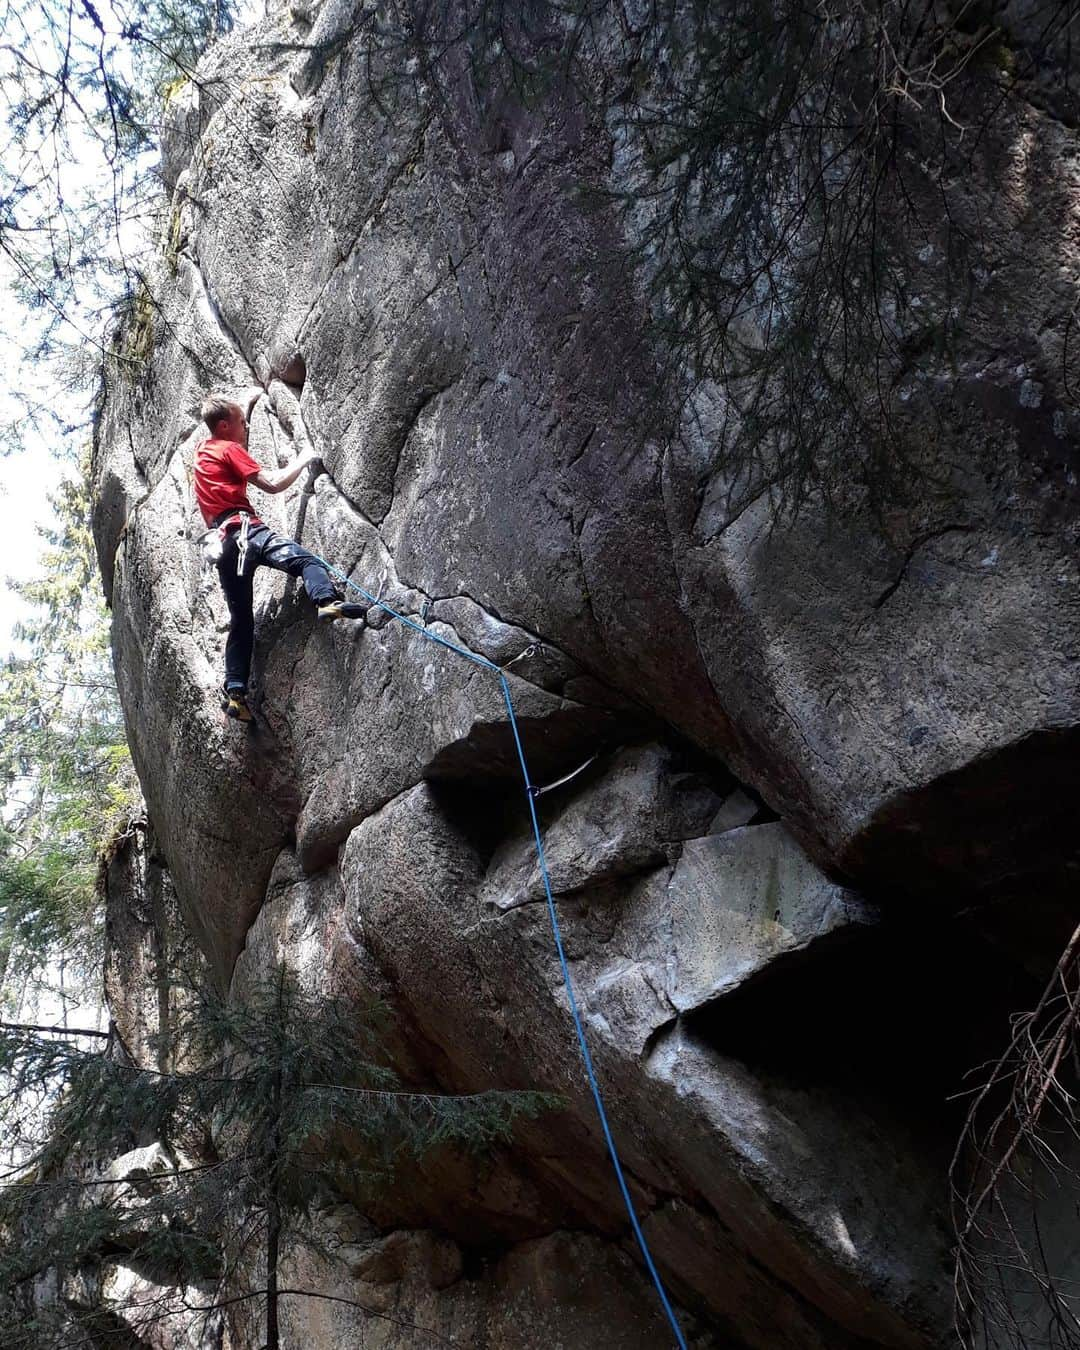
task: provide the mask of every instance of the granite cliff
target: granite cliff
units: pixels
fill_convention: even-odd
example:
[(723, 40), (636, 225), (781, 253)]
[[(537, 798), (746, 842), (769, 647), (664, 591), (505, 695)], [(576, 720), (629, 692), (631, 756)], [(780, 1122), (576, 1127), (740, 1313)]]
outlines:
[[(962, 494), (915, 493), (882, 529), (872, 501), (853, 496), (839, 518), (814, 501), (778, 525), (766, 494), (739, 499), (693, 437), (658, 437), (641, 392), (652, 387), (633, 274), (613, 245), (613, 212), (583, 205), (578, 185), (614, 173), (609, 149), (565, 101), (444, 108), (424, 92), (387, 110), (371, 93), (364, 5), (283, 8), (216, 45), (167, 109), (162, 161), (170, 202), (166, 246), (105, 381), (95, 446), (95, 536), (112, 613), (116, 669), (154, 845), (113, 865), (111, 1004), (133, 1047), (156, 1015), (145, 952), (180, 924), (235, 998), (281, 959), (310, 987), (379, 995), (395, 1010), (402, 1073), (452, 1090), (529, 1086), (560, 1092), (566, 1109), (529, 1124), (487, 1173), (424, 1174), (376, 1213), (328, 1212), (342, 1256), (304, 1277), (467, 1346), (658, 1346), (667, 1334), (626, 1229), (576, 1054), (498, 680), (372, 610), (367, 623), (317, 630), (302, 590), (265, 570), (257, 582), (256, 733), (223, 723), (217, 699), (226, 616), (220, 594), (200, 581), (190, 480), (201, 396), (214, 387), (251, 406), (251, 453), (272, 468), (314, 443), (326, 470), (265, 505), (265, 515), (401, 612), (505, 668), (537, 782), (589, 767), (539, 800), (573, 978), (644, 1228), (695, 1344), (792, 1350), (925, 1349), (952, 1344), (946, 1170), (961, 1118), (948, 1096), (996, 1048), (1068, 932), (1077, 872), (1078, 524), (1068, 331), (1077, 288), (1080, 147), (1071, 111), (1037, 89), (1008, 89), (1009, 133), (987, 141), (960, 209), (991, 215), (998, 266), (979, 283), (933, 450)], [(317, 1349), (356, 1342), (362, 1315), (329, 1303), (289, 1310), (288, 1343)], [(426, 1345), (423, 1334), (386, 1320), (367, 1325), (365, 1345)], [(171, 917), (146, 900), (147, 870), (176, 898)], [(918, 284), (934, 294), (933, 249)], [(260, 1344), (252, 1325), (233, 1344)]]

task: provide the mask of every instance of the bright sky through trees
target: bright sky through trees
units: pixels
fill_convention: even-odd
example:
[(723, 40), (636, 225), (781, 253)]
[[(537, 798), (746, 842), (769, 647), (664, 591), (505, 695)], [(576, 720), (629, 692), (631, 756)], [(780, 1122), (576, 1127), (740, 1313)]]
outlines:
[[(3, 5), (3, 42), (0, 46), (0, 104), (3, 110), (3, 165), (0, 235), (0, 283), (6, 295), (0, 332), (0, 448), (9, 451), (0, 462), (0, 660), (12, 650), (12, 628), (30, 612), (6, 582), (28, 580), (37, 570), (43, 546), (38, 530), (50, 523), (49, 497), (66, 471), (76, 471), (80, 451), (89, 440), (93, 368), (85, 359), (92, 340), (106, 342), (109, 316), (102, 303), (121, 248), (137, 257), (149, 242), (137, 221), (117, 212), (120, 230), (96, 229), (103, 265), (91, 266), (78, 253), (83, 203), (103, 198), (124, 187), (124, 180), (148, 166), (110, 163), (113, 153), (91, 97), (71, 91), (87, 115), (32, 122), (21, 109), (28, 96), (24, 64), (35, 62), (45, 74), (38, 82), (41, 96), (60, 88), (59, 73), (69, 45), (93, 42), (95, 30), (89, 9), (71, 10), (71, 34), (56, 35), (56, 12), (47, 4)], [(130, 49), (118, 44), (114, 56), (121, 75), (130, 76)], [(71, 276), (61, 276), (69, 263)]]
[[(42, 547), (35, 526), (49, 524), (48, 496), (61, 479), (60, 460), (74, 473), (89, 441), (91, 402), (116, 319), (117, 305), (134, 292), (155, 250), (164, 198), (157, 177), (157, 133), (163, 90), (190, 71), (210, 36), (235, 21), (253, 22), (262, 5), (215, 0), (0, 0), (0, 287), (4, 294), (0, 327), (0, 579), (31, 576)], [(0, 584), (0, 659), (9, 653), (12, 628), (26, 609), (6, 585)]]
[[(0, 569), (5, 581), (0, 591), (0, 660), (5, 659), (12, 647), (12, 626), (27, 613), (27, 606), (6, 584), (8, 580), (25, 581), (34, 574), (39, 564), (43, 544), (37, 529), (48, 523), (50, 512), (48, 494), (56, 488), (65, 467), (43, 436), (35, 436), (27, 449), (11, 453), (0, 460)], [(0, 348), (0, 360), (6, 373), (18, 368), (19, 354), (10, 342)]]

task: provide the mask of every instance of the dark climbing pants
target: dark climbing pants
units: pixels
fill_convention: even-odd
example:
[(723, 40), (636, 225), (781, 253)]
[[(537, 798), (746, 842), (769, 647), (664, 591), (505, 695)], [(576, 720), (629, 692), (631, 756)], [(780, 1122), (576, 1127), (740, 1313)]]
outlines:
[(250, 527), (243, 576), (237, 574), (239, 528), (230, 528), (225, 541), (223, 555), (217, 565), (219, 576), (230, 614), (230, 625), (225, 654), (225, 686), (246, 688), (254, 640), (253, 591), (253, 574), (258, 565), (267, 566), (302, 578), (308, 595), (316, 603), (337, 597), (326, 567), (298, 543), (261, 525)]

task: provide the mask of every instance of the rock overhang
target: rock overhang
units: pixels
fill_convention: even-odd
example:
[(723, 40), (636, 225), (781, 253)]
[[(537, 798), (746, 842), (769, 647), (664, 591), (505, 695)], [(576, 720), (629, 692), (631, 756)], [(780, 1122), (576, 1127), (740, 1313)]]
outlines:
[[(626, 275), (596, 261), (613, 221), (601, 211), (583, 219), (565, 191), (566, 146), (535, 137), (527, 175), (476, 160), (465, 210), (456, 155), (432, 117), (396, 127), (362, 105), (343, 6), (323, 6), (318, 29), (342, 39), (316, 72), (313, 54), (288, 56), (288, 16), (225, 42), (210, 59), (195, 118), (190, 97), (180, 106), (192, 162), (173, 164), (176, 256), (154, 280), (160, 312), (146, 366), (111, 379), (97, 431), (95, 532), (113, 606), (118, 672), (137, 766), (188, 917), (225, 980), (258, 914), (282, 849), (322, 877), (348, 866), (354, 843), (414, 798), (492, 849), (472, 916), (477, 939), (512, 923), (537, 967), (536, 1000), (557, 997), (525, 834), (497, 801), (515, 778), (510, 736), (492, 687), (394, 626), (330, 635), (315, 632), (293, 590), (275, 581), (259, 588), (261, 743), (223, 737), (214, 695), (224, 617), (213, 597), (201, 597), (182, 535), (193, 523), (184, 505), (198, 398), (212, 383), (252, 394), (254, 451), (271, 467), (314, 440), (331, 472), (274, 507), (273, 518), (406, 613), (503, 665), (539, 639), (541, 654), (515, 667), (529, 741), (552, 778), (603, 752), (550, 818), (577, 973), (621, 1094), (677, 1155), (680, 1145), (635, 1074), (678, 1096), (680, 1075), (738, 1083), (724, 1092), (764, 1119), (796, 1108), (799, 1094), (763, 1087), (743, 1065), (716, 1068), (724, 1002), (766, 988), (865, 931), (869, 910), (837, 877), (899, 907), (918, 894), (928, 916), (973, 900), (1000, 907), (1014, 937), (1032, 885), (1068, 876), (1078, 831), (1069, 796), (1077, 714), (1075, 521), (1026, 470), (1025, 451), (1055, 441), (1053, 380), (1037, 405), (1004, 367), (950, 445), (970, 490), (961, 518), (920, 503), (882, 536), (861, 503), (839, 529), (814, 513), (774, 529), (752, 503), (730, 520), (719, 507), (722, 486), (626, 412), (642, 357)], [(625, 819), (600, 812), (594, 785), (660, 728), (659, 765), (681, 737), (713, 764), (716, 831), (674, 811), (669, 770), (656, 767), (646, 809), (668, 829), (629, 847)], [(698, 1222), (676, 1203), (651, 1215), (673, 1254)], [(847, 1221), (822, 1238), (826, 1257), (880, 1293), (877, 1274), (852, 1273)], [(443, 1034), (469, 1016), (500, 1018), (509, 994), (478, 1011), (447, 1002)], [(701, 1092), (702, 1140), (723, 1133), (715, 1086)], [(1060, 133), (1032, 117), (1033, 155), (1049, 164)], [(806, 1295), (853, 1327), (859, 1320), (835, 1289)], [(783, 821), (754, 821), (756, 803), (721, 765), (727, 763)], [(741, 1329), (767, 1342), (767, 1297)], [(900, 1269), (883, 1303), (907, 1306)], [(470, 896), (476, 860), (450, 881)], [(983, 446), (1003, 439), (991, 483)], [(814, 1258), (802, 1258), (799, 1279), (815, 1290)], [(407, 960), (387, 944), (382, 959), (394, 971)], [(816, 1344), (807, 1323), (792, 1344)]]

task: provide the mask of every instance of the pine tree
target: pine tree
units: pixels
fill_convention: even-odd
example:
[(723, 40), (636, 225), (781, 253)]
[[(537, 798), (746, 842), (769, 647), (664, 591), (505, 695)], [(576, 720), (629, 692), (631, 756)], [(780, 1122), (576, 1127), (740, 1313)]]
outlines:
[(0, 320), (0, 343), (23, 351), (27, 359), (7, 390), (4, 423), (0, 423), (0, 450), (24, 445), (38, 432), (55, 441), (83, 422), (103, 361), (120, 359), (108, 340), (117, 314), (130, 312), (144, 286), (148, 260), (156, 249), (166, 205), (160, 183), (156, 139), (165, 98), (192, 77), (198, 59), (212, 38), (232, 27), (236, 0), (74, 0), (1, 0), (0, 71), (6, 97), (0, 120), (0, 280), (11, 300)]
[(18, 647), (0, 666), (0, 1014), (9, 1013), (60, 975), (78, 988), (100, 988), (103, 917), (97, 882), (101, 858), (115, 837), (128, 829), (140, 803), (109, 655), (107, 616), (99, 586), (89, 520), (89, 486), (85, 460), (61, 485), (51, 500), (55, 523), (43, 533), (46, 544), (38, 577), (14, 587), (31, 608), (29, 617), (14, 629)]
[[(403, 1090), (380, 1048), (386, 1021), (381, 1011), (305, 992), (282, 966), (240, 1004), (192, 989), (170, 1058), (173, 1072), (150, 1071), (130, 1063), (108, 1036), (89, 1048), (84, 1039), (10, 1027), (0, 1033), (0, 1079), (9, 1085), (0, 1103), (0, 1126), (26, 1137), (39, 1125), (31, 1159), (4, 1185), (0, 1210), (0, 1329), (6, 1306), (10, 1350), (61, 1343), (42, 1339), (56, 1311), (35, 1309), (34, 1340), (18, 1332), (36, 1282), (53, 1272), (53, 1288), (79, 1271), (83, 1289), (115, 1261), (154, 1273), (157, 1284), (208, 1289), (201, 1312), (255, 1299), (266, 1301), (266, 1350), (279, 1347), (279, 1304), (284, 1297), (318, 1297), (318, 1291), (280, 1288), (278, 1271), (286, 1250), (303, 1243), (319, 1248), (315, 1215), (320, 1204), (343, 1194), (361, 1202), (379, 1194), (401, 1169), (437, 1147), (483, 1154), (511, 1138), (514, 1120), (554, 1105), (554, 1098), (533, 1092), (487, 1092), (465, 1097)], [(166, 1170), (122, 1184), (107, 1178), (108, 1161), (152, 1139), (171, 1161)], [(104, 1296), (56, 1330), (61, 1338), (91, 1319), (123, 1313)], [(175, 1313), (175, 1305), (132, 1312), (130, 1324)], [(261, 1251), (261, 1279), (250, 1276), (254, 1251)], [(46, 1118), (33, 1104), (54, 1102)]]

